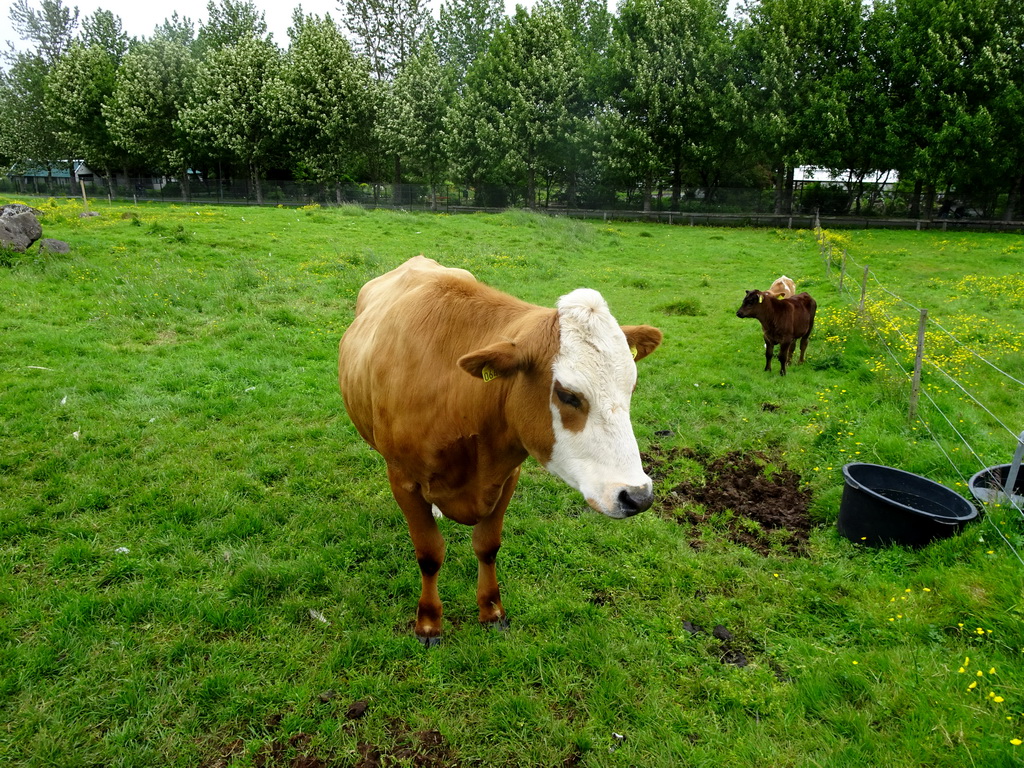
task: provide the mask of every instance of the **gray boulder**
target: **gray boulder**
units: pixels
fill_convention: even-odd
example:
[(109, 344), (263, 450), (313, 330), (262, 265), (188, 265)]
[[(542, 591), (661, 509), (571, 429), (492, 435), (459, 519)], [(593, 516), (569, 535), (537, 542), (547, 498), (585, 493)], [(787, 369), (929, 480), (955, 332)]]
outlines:
[(23, 252), (40, 238), (42, 234), (42, 229), (34, 210), (28, 206), (16, 204), (0, 206), (0, 246), (14, 251)]
[(40, 253), (66, 254), (70, 252), (70, 246), (67, 242), (51, 238), (42, 238), (38, 244), (38, 249)]
[(43, 212), (30, 206), (23, 204), (14, 203), (0, 206), (0, 218), (7, 216), (11, 216), (23, 213), (31, 213), (37, 217), (43, 217)]

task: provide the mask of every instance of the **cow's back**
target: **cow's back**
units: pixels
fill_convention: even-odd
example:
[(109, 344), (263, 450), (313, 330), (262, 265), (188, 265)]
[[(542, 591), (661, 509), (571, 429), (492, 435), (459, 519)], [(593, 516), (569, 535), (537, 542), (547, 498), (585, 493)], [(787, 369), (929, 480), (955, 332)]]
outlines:
[(388, 312), (389, 307), (417, 289), (440, 279), (463, 280), (473, 284), (478, 283), (471, 273), (462, 269), (445, 267), (432, 260), (421, 255), (410, 259), (395, 269), (369, 281), (361, 289), (357, 298), (355, 314), (357, 318), (368, 311), (373, 315)]
[(791, 309), (789, 321), (792, 334), (797, 338), (808, 335), (813, 328), (816, 311), (816, 301), (805, 291), (783, 300)]
[(797, 303), (802, 309), (812, 323), (815, 316), (817, 307), (816, 302), (810, 294), (806, 292), (802, 292), (788, 299)]
[(458, 399), (466, 397), (472, 380), (456, 363), (461, 356), (490, 341), (509, 317), (541, 309), (482, 285), (466, 270), (444, 267), (420, 255), (364, 285), (357, 299), (355, 319), (342, 337), (339, 348), (339, 383), (350, 417), (363, 438), (387, 458), (401, 459), (394, 451), (412, 444), (429, 454), (431, 437), (443, 442), (445, 432), (459, 408)]

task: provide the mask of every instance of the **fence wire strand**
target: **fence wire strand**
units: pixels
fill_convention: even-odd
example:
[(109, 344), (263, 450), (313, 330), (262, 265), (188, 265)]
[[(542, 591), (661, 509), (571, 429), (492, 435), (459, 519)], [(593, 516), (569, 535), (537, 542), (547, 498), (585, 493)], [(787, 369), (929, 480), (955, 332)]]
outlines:
[[(905, 367), (880, 326), (879, 319), (897, 336), (902, 344), (911, 346), (911, 340), (901, 331), (895, 318), (879, 307), (870, 308), (865, 302), (864, 308), (871, 327), (883, 348), (892, 360), (896, 368), (909, 380), (913, 373)], [(983, 403), (931, 356), (925, 355), (922, 360), (938, 371), (987, 414), (1013, 438), (1016, 446), (1019, 436)], [(989, 466), (928, 391), (925, 386), (920, 391), (933, 409), (966, 448), (982, 471)], [(951, 341), (1012, 382), (1024, 387), (1024, 382), (1008, 373), (962, 342), (933, 318), (929, 317), (925, 320), (946, 335)], [(961, 470), (957, 462), (944, 447), (942, 440), (929, 422), (918, 413), (916, 420), (921, 424), (952, 469), (961, 479), (966, 487), (970, 479)], [(1020, 563), (1024, 566), (1024, 558), (988, 513), (982, 516)], [(867, 273), (878, 288), (901, 304), (919, 313), (923, 310), (886, 287), (869, 268)], [(1014, 509), (1024, 518), (1024, 510), (1010, 495), (1007, 499), (1009, 506)], [(865, 268), (844, 252), (843, 260), (861, 269)], [(822, 231), (818, 230), (819, 241), (822, 245), (822, 254), (828, 261), (832, 256), (825, 253)], [(867, 286), (865, 282), (861, 290), (866, 293)], [(841, 293), (851, 293), (844, 289)]]
[(955, 336), (936, 321), (932, 320), (931, 322), (945, 333), (953, 342), (967, 350), (970, 354), (977, 358), (1004, 376), (1017, 384), (1024, 386), (1024, 382), (1018, 379), (1006, 372), (965, 344), (959, 341)]
[[(954, 343), (963, 348), (973, 356), (990, 367), (1003, 376), (1024, 388), (1024, 382), (1003, 370), (972, 348), (962, 342), (951, 332), (933, 318), (929, 317), (928, 322), (943, 332)], [(874, 272), (869, 270), (869, 275), (881, 290), (888, 294), (901, 303), (920, 313), (921, 309), (887, 288), (883, 285)], [(863, 269), (863, 266), (847, 254), (846, 259), (858, 268)]]
[(950, 374), (937, 362), (928, 356), (925, 356), (924, 361), (938, 370), (954, 385), (958, 388), (983, 410), (1013, 438), (1016, 439), (1017, 434), (1000, 419), (986, 406), (979, 400), (954, 377)]
[[(944, 457), (966, 486), (969, 479), (961, 473), (955, 462), (942, 445), (941, 441), (924, 418), (917, 419), (923, 425)], [(1022, 565), (1024, 565), (1024, 559), (1007, 537), (999, 528), (989, 513), (982, 516)], [(972, 449), (965, 439), (961, 436), (968, 448), (978, 461), (982, 468), (985, 468), (985, 464)], [(928, 399), (944, 419), (952, 426), (949, 420), (929, 395)], [(1010, 505), (1021, 512), (1020, 508), (1010, 499)], [(954, 431), (959, 435), (958, 431), (953, 427)]]

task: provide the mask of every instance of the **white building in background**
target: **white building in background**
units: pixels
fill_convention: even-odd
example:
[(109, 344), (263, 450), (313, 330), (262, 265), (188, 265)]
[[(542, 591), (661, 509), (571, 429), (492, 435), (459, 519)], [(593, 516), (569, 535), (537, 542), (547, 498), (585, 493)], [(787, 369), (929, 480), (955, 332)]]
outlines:
[(843, 184), (863, 182), (865, 184), (874, 184), (891, 185), (897, 183), (899, 179), (897, 171), (892, 170), (875, 172), (867, 175), (862, 180), (855, 177), (851, 178), (849, 171), (835, 176), (828, 169), (812, 166), (801, 166), (796, 169), (794, 175), (794, 181), (800, 183), (819, 182), (833, 184)]

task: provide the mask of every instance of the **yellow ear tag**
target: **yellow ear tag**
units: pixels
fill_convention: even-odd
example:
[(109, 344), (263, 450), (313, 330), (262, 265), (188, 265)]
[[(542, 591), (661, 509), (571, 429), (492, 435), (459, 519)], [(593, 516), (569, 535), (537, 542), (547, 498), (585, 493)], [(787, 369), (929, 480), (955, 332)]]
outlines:
[(489, 365), (485, 365), (481, 372), (482, 378), (485, 382), (489, 382), (498, 377), (497, 372)]
[(634, 360), (636, 359), (638, 352), (637, 348), (634, 346), (630, 346), (630, 351)]

